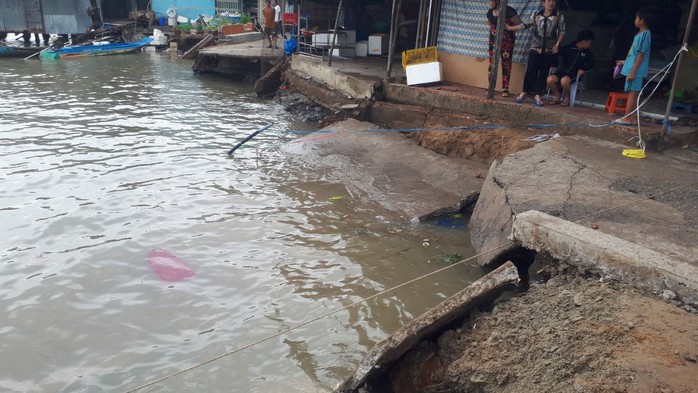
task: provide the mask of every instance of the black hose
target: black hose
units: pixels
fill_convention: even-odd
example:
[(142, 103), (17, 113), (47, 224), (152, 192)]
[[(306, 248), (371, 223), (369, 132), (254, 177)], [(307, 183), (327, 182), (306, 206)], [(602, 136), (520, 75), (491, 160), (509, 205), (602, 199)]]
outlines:
[(231, 149), (229, 150), (227, 154), (230, 155), (237, 149), (250, 140), (255, 136), (271, 127), (274, 123), (271, 123), (254, 132), (248, 136)]

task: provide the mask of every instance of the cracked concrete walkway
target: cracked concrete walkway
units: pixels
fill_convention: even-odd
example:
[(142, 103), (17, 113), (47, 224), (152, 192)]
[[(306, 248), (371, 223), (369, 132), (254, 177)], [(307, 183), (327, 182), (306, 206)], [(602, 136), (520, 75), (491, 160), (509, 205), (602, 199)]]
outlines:
[[(649, 153), (647, 159), (633, 159), (622, 156), (621, 152), (626, 146), (584, 137), (563, 136), (537, 145), (531, 149), (520, 151), (492, 164), (470, 223), (473, 245), (479, 252), (491, 249), (507, 242), (511, 234), (512, 215), (531, 210), (537, 210), (647, 248), (674, 260), (691, 265), (690, 271), (698, 273), (698, 152), (688, 149), (670, 149), (663, 154)], [(483, 255), (478, 259), (481, 265), (491, 264), (503, 251), (498, 250)]]

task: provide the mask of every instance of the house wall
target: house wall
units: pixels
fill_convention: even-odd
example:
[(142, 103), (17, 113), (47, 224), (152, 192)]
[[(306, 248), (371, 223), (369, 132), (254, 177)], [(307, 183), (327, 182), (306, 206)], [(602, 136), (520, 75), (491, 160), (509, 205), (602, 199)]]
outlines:
[(0, 31), (17, 31), (28, 30), (49, 33), (81, 34), (88, 30), (92, 24), (91, 17), (84, 12), (90, 7), (90, 0), (36, 0), (34, 1), (0, 1)]
[[(487, 23), (486, 14), (489, 7), (487, 1), (444, 0), (441, 15), (440, 30), (437, 44), (439, 60), (442, 64), (443, 80), (483, 88), (488, 88), (488, 75), (489, 57), (488, 46), (489, 28)], [(529, 30), (517, 32), (517, 40), (514, 52), (512, 72), (509, 89), (511, 93), (518, 93), (522, 88), (525, 67), (531, 35)], [(509, 0), (509, 4), (517, 10), (522, 20), (528, 20), (531, 14), (540, 7), (540, 2), (536, 0)], [(501, 70), (498, 75), (497, 89), (501, 89)]]
[[(698, 104), (698, 80), (695, 76), (698, 72), (698, 40), (689, 45), (689, 52), (685, 53), (681, 69), (677, 81), (677, 90), (683, 90), (684, 99), (696, 104)], [(698, 112), (698, 109), (693, 111)]]
[(196, 19), (201, 14), (212, 16), (215, 15), (215, 0), (152, 0), (152, 7), (153, 11), (164, 14), (166, 14), (168, 9), (172, 8), (176, 9), (178, 16), (183, 16), (192, 19)]
[[(446, 81), (488, 89), (489, 81), (488, 68), (489, 60), (484, 58), (439, 52), (438, 57), (442, 65), (443, 79)], [(523, 84), (523, 76), (525, 72), (525, 64), (513, 63), (509, 89), (512, 94), (517, 94), (521, 92)], [(496, 86), (496, 90), (501, 90), (501, 70), (498, 75), (498, 80)]]
[[(488, 8), (488, 1), (443, 0), (440, 27), (437, 45), (439, 60), (442, 64), (443, 77), (445, 81), (469, 85), (484, 88), (488, 88), (488, 28), (485, 16)], [(616, 59), (624, 59), (636, 30), (632, 23), (633, 13), (629, 11), (620, 15), (615, 14), (607, 15), (602, 12), (605, 8), (598, 4), (571, 11), (566, 2), (562, 11), (565, 16), (567, 30), (563, 45), (568, 44), (575, 40), (578, 32), (585, 29), (590, 29), (595, 33), (596, 37), (591, 49), (596, 60), (596, 66), (585, 77), (585, 87), (589, 89), (600, 89), (623, 88), (622, 83), (617, 87), (611, 76)], [(514, 61), (509, 89), (511, 93), (520, 93), (530, 41), (530, 30), (516, 32), (517, 40), (513, 59)], [(677, 81), (679, 88), (683, 90), (687, 99), (698, 99), (698, 79), (694, 77), (698, 66), (698, 56), (687, 55)], [(658, 70), (671, 61), (679, 47), (678, 43), (669, 46), (660, 51), (656, 50), (653, 37), (653, 52), (650, 58), (650, 69)], [(522, 20), (527, 21), (532, 13), (541, 8), (540, 0), (509, 0), (508, 4), (517, 10)], [(681, 17), (675, 21), (681, 33), (686, 23), (691, 0), (682, 0), (681, 5)], [(495, 88), (501, 89), (501, 70)], [(653, 0), (658, 6), (662, 0)]]

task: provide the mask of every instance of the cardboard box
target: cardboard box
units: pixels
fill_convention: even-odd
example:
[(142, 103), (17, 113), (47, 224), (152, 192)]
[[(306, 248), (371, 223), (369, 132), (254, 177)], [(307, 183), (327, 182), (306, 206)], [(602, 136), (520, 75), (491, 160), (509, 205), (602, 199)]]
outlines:
[(413, 85), (430, 83), (441, 82), (442, 80), (442, 68), (440, 62), (431, 62), (429, 63), (425, 63), (406, 66), (406, 71), (407, 85)]
[(359, 57), (367, 57), (368, 51), (368, 41), (358, 41), (357, 40), (355, 49), (356, 51), (356, 56)]
[(382, 55), (387, 54), (388, 50), (388, 46), (389, 36), (385, 34), (380, 34), (374, 35), (369, 36), (368, 43), (368, 55)]

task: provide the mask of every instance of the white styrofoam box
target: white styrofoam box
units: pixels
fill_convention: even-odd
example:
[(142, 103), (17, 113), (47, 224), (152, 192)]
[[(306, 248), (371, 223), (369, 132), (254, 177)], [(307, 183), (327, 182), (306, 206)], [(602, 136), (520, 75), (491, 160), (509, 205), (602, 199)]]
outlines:
[[(312, 45), (330, 45), (332, 38), (332, 33), (315, 33), (312, 37)], [(342, 34), (338, 34), (336, 38), (335, 44), (342, 45), (346, 45), (347, 41), (347, 36)]]
[(380, 55), (387, 54), (389, 37), (385, 34), (379, 34), (377, 35), (370, 35), (368, 41), (368, 55)]
[(163, 35), (153, 35), (153, 40), (148, 44), (151, 46), (157, 46), (166, 45), (168, 40), (167, 36)]
[(407, 85), (413, 85), (429, 83), (440, 82), (442, 81), (442, 68), (440, 62), (431, 62), (420, 64), (410, 65), (406, 66), (406, 71)]
[(368, 53), (368, 41), (357, 41), (355, 46), (356, 54), (357, 57), (366, 57)]
[(177, 16), (177, 19), (176, 19), (178, 23), (189, 23), (190, 21), (189, 19), (183, 16)]

